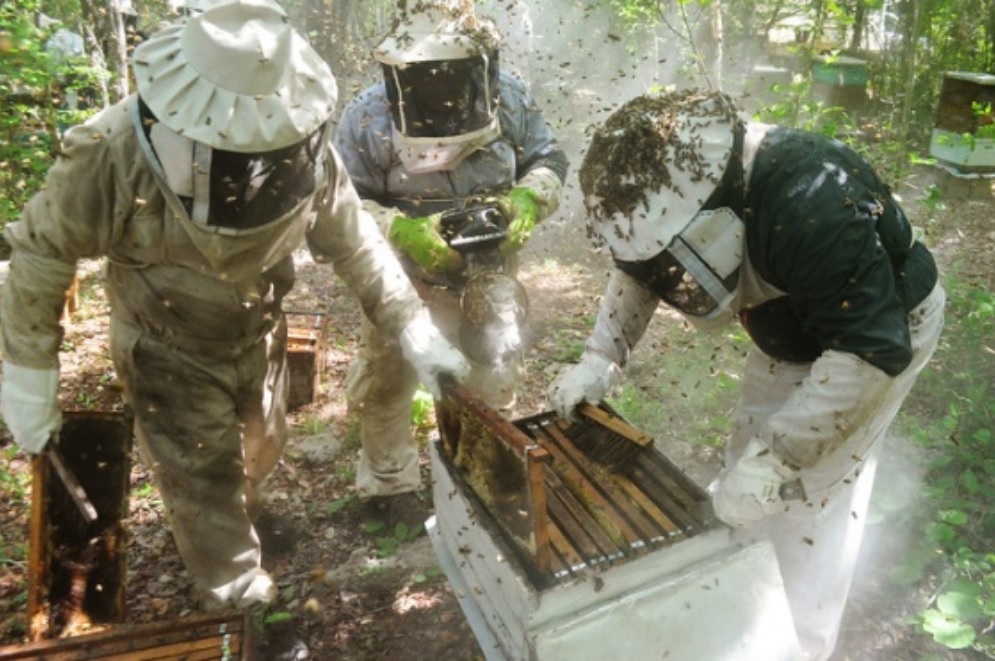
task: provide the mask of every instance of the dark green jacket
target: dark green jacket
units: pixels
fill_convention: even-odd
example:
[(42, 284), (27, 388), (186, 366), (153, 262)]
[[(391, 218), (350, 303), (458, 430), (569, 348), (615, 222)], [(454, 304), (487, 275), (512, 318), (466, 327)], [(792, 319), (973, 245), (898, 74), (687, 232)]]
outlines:
[(937, 280), (937, 268), (927, 248), (913, 239), (912, 229), (903, 211), (867, 162), (837, 140), (796, 130), (777, 128), (768, 133), (759, 147), (748, 184), (744, 214), (748, 255), (756, 273), (786, 294), (740, 312), (742, 322), (757, 345), (772, 357), (793, 362), (810, 362), (829, 349), (855, 354), (893, 377), (902, 371), (912, 358), (907, 314), (931, 292)]

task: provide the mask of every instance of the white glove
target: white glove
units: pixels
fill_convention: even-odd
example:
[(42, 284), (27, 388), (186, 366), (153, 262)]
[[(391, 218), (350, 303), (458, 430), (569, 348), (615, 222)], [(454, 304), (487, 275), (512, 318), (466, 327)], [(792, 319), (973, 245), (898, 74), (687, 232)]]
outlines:
[(547, 392), (547, 396), (557, 414), (563, 419), (575, 419), (575, 408), (583, 402), (598, 404), (619, 378), (619, 368), (615, 363), (596, 352), (586, 351), (577, 365), (561, 372)]
[(730, 526), (739, 527), (751, 525), (770, 515), (784, 511), (786, 505), (780, 494), (781, 485), (797, 475), (759, 440), (754, 438), (749, 442), (741, 459), (731, 469), (724, 469), (708, 487), (716, 516)]
[(441, 399), (442, 395), (439, 378), (444, 375), (449, 375), (459, 382), (463, 382), (468, 378), (471, 368), (462, 353), (446, 340), (432, 322), (427, 310), (423, 310), (402, 329), (399, 340), (404, 356), (415, 369), (421, 382), (426, 386), (435, 399)]
[(0, 391), (0, 413), (18, 445), (28, 454), (36, 454), (42, 451), (51, 436), (60, 429), (62, 421), (58, 403), (59, 370), (42, 370), (24, 367), (5, 362), (2, 387)]

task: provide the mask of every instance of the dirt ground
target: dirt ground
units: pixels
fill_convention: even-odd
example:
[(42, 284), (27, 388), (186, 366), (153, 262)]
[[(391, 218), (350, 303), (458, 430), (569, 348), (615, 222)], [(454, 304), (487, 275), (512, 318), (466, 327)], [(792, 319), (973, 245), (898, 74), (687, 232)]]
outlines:
[[(328, 267), (317, 266), (301, 255), (299, 282), (287, 309), (326, 313), (329, 321), (326, 363), (317, 400), (293, 413), (290, 446), (267, 488), (268, 508), (301, 533), (291, 551), (265, 557), (265, 565), (277, 578), (282, 594), (272, 613), (290, 613), (313, 659), (474, 660), (484, 656), (459, 606), (460, 598), (444, 579), (427, 537), (397, 544), (382, 532), (368, 532), (352, 492), (358, 420), (344, 406), (344, 379), (356, 346), (360, 311)], [(570, 187), (561, 211), (536, 233), (525, 254), (522, 277), (531, 297), (528, 363), (529, 373), (516, 409), (516, 417), (545, 410), (544, 390), (560, 367), (560, 345), (552, 339), (561, 320), (593, 314), (608, 270), (607, 260), (588, 249), (576, 192)], [(164, 623), (196, 614), (198, 605), (165, 523), (162, 507), (148, 474), (137, 458), (131, 476), (126, 612), (128, 623)], [(962, 260), (968, 273), (995, 287), (995, 266), (988, 256), (995, 236), (995, 200), (986, 184), (951, 179), (925, 168), (901, 187), (907, 211), (925, 227), (942, 265)], [(890, 560), (903, 541), (901, 530), (887, 536), (889, 547), (876, 546), (861, 564), (835, 660), (919, 658), (928, 653), (944, 655), (913, 634), (904, 618), (921, 608), (921, 594), (893, 587), (886, 578)], [(63, 359), (62, 403), (65, 409), (120, 410), (121, 402), (107, 354), (105, 303), (94, 264), (82, 272), (81, 305), (69, 323)], [(0, 645), (22, 642), (25, 629), (23, 596), (27, 580), (24, 562), (11, 562), (0, 576)], [(0, 533), (7, 544), (26, 540), (28, 510), (23, 502), (4, 502), (0, 508)], [(716, 456), (684, 453), (679, 457), (695, 480), (705, 479), (717, 469)], [(943, 185), (945, 209), (933, 210), (920, 202), (930, 182)], [(23, 473), (28, 467), (19, 454), (4, 451), (5, 473)], [(435, 432), (431, 419), (418, 431), (424, 446)], [(674, 323), (661, 311), (657, 324)], [(0, 440), (8, 451), (9, 437)], [(425, 485), (431, 482), (425, 465)]]

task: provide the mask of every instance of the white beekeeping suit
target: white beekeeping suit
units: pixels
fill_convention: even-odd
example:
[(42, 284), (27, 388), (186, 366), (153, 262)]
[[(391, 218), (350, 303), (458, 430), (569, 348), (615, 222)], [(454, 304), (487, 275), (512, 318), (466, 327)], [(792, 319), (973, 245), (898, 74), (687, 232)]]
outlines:
[(61, 156), (47, 176), (46, 185), (26, 206), (20, 220), (5, 229), (14, 254), (2, 298), (4, 375), (0, 411), (19, 445), (29, 453), (42, 452), (62, 420), (58, 407), (60, 311), (79, 258), (106, 257), (105, 287), (110, 301), (110, 352), (128, 404), (133, 408), (136, 440), (157, 481), (179, 552), (210, 606), (243, 606), (273, 599), (276, 584), (261, 564), (259, 489), (278, 462), (287, 439), (286, 410), (287, 391), (286, 326), (281, 302), (294, 283), (293, 252), (306, 244), (318, 262), (329, 262), (359, 300), (369, 321), (400, 345), (400, 355), (429, 387), (437, 389), (441, 372), (463, 376), (465, 361), (431, 324), (403, 270), (361, 203), (330, 141), (329, 121), (336, 98), (335, 79), (317, 53), (291, 28), (284, 11), (274, 0), (221, 0), (155, 34), (140, 45), (133, 58), (139, 92), (67, 132)]
[(610, 248), (616, 268), (605, 292), (597, 321), (580, 363), (559, 376), (548, 392), (555, 409), (566, 418), (580, 401), (598, 402), (616, 381), (661, 300), (695, 325), (708, 328), (739, 320), (754, 342), (744, 369), (741, 396), (726, 449), (725, 468), (711, 487), (716, 515), (747, 541), (767, 537), (774, 545), (796, 631), (806, 659), (827, 659), (832, 654), (856, 563), (877, 462), (879, 442), (935, 348), (943, 325), (944, 295), (931, 254), (914, 236), (905, 214), (868, 164), (852, 150), (824, 136), (746, 122), (725, 95), (690, 90), (631, 99), (596, 130), (580, 173), (591, 236)]

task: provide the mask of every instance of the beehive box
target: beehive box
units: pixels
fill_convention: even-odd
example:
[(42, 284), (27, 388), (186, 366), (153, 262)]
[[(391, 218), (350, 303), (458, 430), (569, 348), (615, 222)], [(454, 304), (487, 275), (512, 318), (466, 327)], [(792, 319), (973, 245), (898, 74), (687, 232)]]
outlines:
[(981, 73), (959, 72), (945, 72), (943, 79), (936, 114), (935, 127), (953, 133), (975, 133), (980, 126), (992, 123), (992, 117), (984, 118), (975, 111), (975, 104), (982, 106), (990, 105), (995, 106), (995, 75)]
[(251, 630), (245, 612), (225, 612), (197, 615), (174, 622), (140, 625), (120, 625), (104, 630), (69, 638), (42, 641), (13, 646), (0, 647), (0, 661), (22, 661), (48, 659), (63, 661), (89, 660), (110, 661), (206, 661), (210, 660), (227, 661), (250, 660)]
[(849, 86), (864, 89), (869, 79), (869, 69), (866, 61), (861, 59), (847, 56), (834, 56), (820, 55), (815, 58), (812, 68), (812, 76), (814, 81), (833, 86)]
[(92, 522), (82, 513), (46, 452), (32, 459), (32, 493), (29, 539), (27, 613), (29, 643), (0, 646), (0, 661), (22, 661), (39, 659), (123, 661), (216, 659), (230, 661), (247, 659), (251, 630), (243, 612), (226, 612), (197, 615), (177, 621), (138, 625), (125, 625), (128, 495), (134, 420), (129, 413), (112, 411), (65, 411), (57, 444), (61, 458), (92, 508)]
[(959, 134), (934, 127), (931, 134), (930, 155), (942, 162), (952, 166), (962, 172), (995, 172), (995, 138), (976, 138), (969, 134)]
[(126, 413), (103, 411), (69, 411), (63, 413), (63, 424), (56, 444), (71, 472), (95, 509), (95, 521), (86, 521), (46, 453), (34, 456), (29, 551), (28, 620), (30, 637), (34, 640), (76, 635), (102, 625), (123, 621), (126, 571), (128, 492), (132, 442), (132, 417)]
[(995, 114), (992, 110), (995, 106), (995, 75), (963, 72), (947, 72), (944, 76), (937, 108), (935, 124), (931, 136), (930, 155), (942, 162), (966, 172), (995, 172)]
[(288, 358), (289, 382), (288, 408), (292, 410), (314, 402), (320, 390), (320, 383), (325, 369), (327, 317), (324, 313), (300, 312), (291, 312), (287, 314), (288, 328)]
[(813, 98), (830, 107), (841, 107), (852, 112), (859, 112), (867, 106), (867, 85), (869, 78), (869, 69), (866, 61), (848, 56), (823, 56), (817, 56), (812, 66)]
[(486, 657), (491, 660), (602, 659), (623, 653), (632, 658), (665, 658), (678, 661), (717, 658), (756, 659), (799, 658), (798, 646), (772, 547), (766, 542), (736, 543), (727, 527), (713, 519), (708, 496), (654, 448), (645, 451), (616, 471), (597, 465), (578, 451), (572, 440), (588, 430), (556, 420), (552, 411), (509, 423), (465, 391), (449, 388), (438, 408), (439, 439), (430, 446), (436, 516), (426, 525), (436, 553)]

